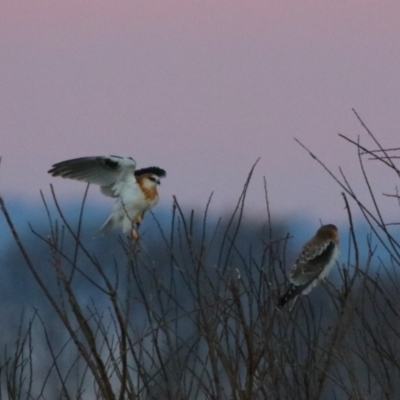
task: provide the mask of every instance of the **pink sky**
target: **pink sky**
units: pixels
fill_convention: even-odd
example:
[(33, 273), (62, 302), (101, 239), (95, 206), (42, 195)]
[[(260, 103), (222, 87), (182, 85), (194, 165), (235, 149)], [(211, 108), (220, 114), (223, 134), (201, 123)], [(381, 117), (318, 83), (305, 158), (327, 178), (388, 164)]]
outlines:
[[(309, 215), (314, 224), (346, 219), (339, 188), (293, 140), (296, 136), (334, 169), (341, 165), (355, 184), (358, 176), (354, 150), (336, 135), (340, 132), (354, 138), (366, 136), (351, 111), (354, 107), (385, 146), (400, 146), (400, 5), (398, 1), (338, 0), (334, 1), (176, 0), (59, 1), (3, 0), (0, 5), (0, 150), (2, 157), (0, 173), (1, 192), (5, 197), (24, 196), (27, 202), (39, 202), (39, 189), (47, 190), (51, 181), (63, 200), (83, 192), (83, 184), (51, 178), (46, 172), (54, 162), (81, 156), (118, 154), (135, 157), (139, 167), (158, 165), (166, 169), (168, 176), (161, 186), (161, 205), (169, 207), (174, 193), (183, 204), (204, 206), (211, 191), (215, 191), (214, 210), (230, 209), (238, 196), (251, 165), (261, 156), (249, 194), (249, 208), (257, 212), (265, 210), (262, 177), (268, 180), (272, 210), (276, 216)], [(395, 177), (379, 169), (371, 172), (383, 192), (394, 192)]]

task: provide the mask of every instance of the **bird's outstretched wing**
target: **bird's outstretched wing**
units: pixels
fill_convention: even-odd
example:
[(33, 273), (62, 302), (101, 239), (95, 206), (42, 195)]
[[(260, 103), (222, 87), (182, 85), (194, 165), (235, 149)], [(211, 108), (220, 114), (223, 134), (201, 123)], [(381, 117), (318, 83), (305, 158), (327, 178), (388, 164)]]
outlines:
[(100, 185), (102, 193), (108, 196), (114, 197), (118, 197), (125, 183), (136, 184), (134, 174), (136, 166), (136, 162), (132, 158), (128, 157), (110, 156), (108, 157), (102, 156), (96, 157), (85, 157), (68, 160), (54, 164), (52, 168), (47, 172), (54, 176), (58, 176)]

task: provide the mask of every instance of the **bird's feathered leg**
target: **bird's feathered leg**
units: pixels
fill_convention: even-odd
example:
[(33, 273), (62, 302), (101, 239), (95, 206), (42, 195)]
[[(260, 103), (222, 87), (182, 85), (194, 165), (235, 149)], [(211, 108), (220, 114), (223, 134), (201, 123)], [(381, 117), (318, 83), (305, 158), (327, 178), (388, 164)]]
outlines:
[(133, 221), (131, 234), (133, 239), (136, 241), (138, 241), (140, 237), (138, 231), (143, 220), (143, 215), (136, 217), (135, 221)]
[(139, 239), (139, 235), (136, 229), (134, 228), (132, 228), (131, 235), (130, 239), (131, 238), (133, 240), (138, 241)]

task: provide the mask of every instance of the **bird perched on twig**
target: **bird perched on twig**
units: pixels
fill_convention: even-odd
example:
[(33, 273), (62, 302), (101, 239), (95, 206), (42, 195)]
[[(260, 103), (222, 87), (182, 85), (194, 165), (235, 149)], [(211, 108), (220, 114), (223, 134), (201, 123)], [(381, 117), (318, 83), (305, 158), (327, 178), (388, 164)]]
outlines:
[(290, 285), (288, 289), (278, 302), (278, 308), (283, 306), (292, 299), (296, 300), (299, 294), (308, 294), (318, 283), (326, 277), (335, 263), (339, 256), (339, 235), (337, 227), (331, 224), (327, 224), (319, 228), (315, 236), (305, 244), (300, 254), (292, 268), (289, 274)]
[(130, 157), (113, 156), (106, 157), (104, 156), (78, 158), (64, 161), (54, 164), (52, 168), (47, 172), (54, 176), (59, 176), (63, 177), (100, 185), (102, 194), (118, 199), (110, 216), (97, 233), (101, 235), (108, 233), (111, 229), (121, 226), (124, 232), (131, 230), (133, 238), (138, 239), (137, 231), (133, 228), (134, 224), (140, 224), (146, 211), (148, 211), (156, 205), (159, 199), (157, 187), (160, 183), (160, 179), (166, 176), (166, 171), (158, 167), (152, 167), (136, 170), (136, 162)]

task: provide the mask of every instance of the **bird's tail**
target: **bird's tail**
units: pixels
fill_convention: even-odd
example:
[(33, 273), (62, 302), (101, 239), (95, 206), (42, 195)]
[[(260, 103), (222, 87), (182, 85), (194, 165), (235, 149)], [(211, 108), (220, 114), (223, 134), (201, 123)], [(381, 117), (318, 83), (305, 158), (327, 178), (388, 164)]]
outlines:
[(291, 283), (288, 289), (284, 294), (278, 301), (277, 306), (279, 308), (283, 307), (284, 305), (292, 299), (296, 297), (300, 293), (298, 290), (299, 287)]
[(115, 227), (115, 223), (112, 217), (114, 217), (111, 215), (105, 222), (100, 229), (96, 232), (95, 237), (106, 235), (108, 233)]
[[(296, 301), (298, 295), (302, 293), (307, 295), (308, 291), (303, 293), (313, 282), (314, 278), (310, 280), (310, 281), (300, 285), (296, 285), (292, 283), (290, 285), (286, 292), (285, 292), (283, 296), (282, 295), (278, 301), (277, 306), (277, 307), (281, 308), (282, 307), (288, 302), (293, 299)], [(291, 308), (293, 307), (294, 303), (293, 303)]]

